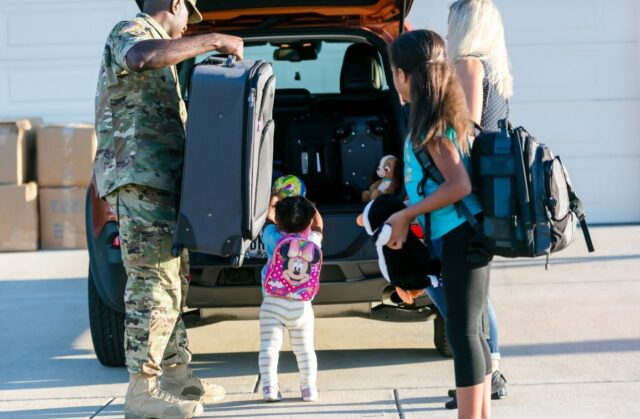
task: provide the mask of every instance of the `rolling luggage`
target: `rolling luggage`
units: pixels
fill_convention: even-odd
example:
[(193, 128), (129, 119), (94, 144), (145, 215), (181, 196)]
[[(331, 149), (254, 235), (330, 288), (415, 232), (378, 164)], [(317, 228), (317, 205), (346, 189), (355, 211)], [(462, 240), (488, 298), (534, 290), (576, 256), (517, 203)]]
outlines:
[(372, 183), (372, 176), (384, 154), (383, 143), (384, 123), (382, 119), (376, 116), (365, 116), (361, 117), (346, 117), (339, 126), (338, 133), (340, 140), (340, 149), (342, 172), (342, 185), (354, 192), (356, 197), (360, 197), (362, 192), (368, 190)]
[(213, 57), (196, 66), (193, 71), (190, 84), (190, 95), (180, 207), (174, 239), (176, 248), (185, 247), (190, 250), (232, 258), (232, 264), (239, 267), (251, 242), (258, 236), (267, 216), (272, 174), (274, 124), (272, 114), (275, 89), (275, 78), (270, 64), (262, 61), (225, 62)]

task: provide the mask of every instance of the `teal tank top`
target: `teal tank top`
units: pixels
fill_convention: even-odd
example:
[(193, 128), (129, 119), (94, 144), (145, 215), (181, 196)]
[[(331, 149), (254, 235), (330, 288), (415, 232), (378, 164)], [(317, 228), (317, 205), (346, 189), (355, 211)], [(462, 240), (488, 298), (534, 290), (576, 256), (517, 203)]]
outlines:
[[(424, 176), (421, 164), (416, 157), (412, 145), (410, 133), (405, 140), (404, 149), (404, 181), (407, 194), (411, 205), (416, 204), (425, 197), (418, 193), (418, 189), (423, 180)], [(431, 223), (431, 239), (439, 238), (466, 222), (464, 216), (458, 214), (453, 204), (432, 212), (430, 217)], [(481, 212), (481, 207), (479, 201), (475, 195), (472, 195), (466, 200), (470, 210), (474, 215)], [(438, 186), (430, 177), (425, 184), (425, 193), (428, 195), (434, 192)], [(448, 128), (444, 136), (453, 142), (457, 147), (456, 136), (453, 128)], [(470, 172), (470, 162), (468, 156), (462, 156), (463, 162), (468, 172)], [(418, 220), (422, 228), (425, 229), (425, 216), (421, 215)]]

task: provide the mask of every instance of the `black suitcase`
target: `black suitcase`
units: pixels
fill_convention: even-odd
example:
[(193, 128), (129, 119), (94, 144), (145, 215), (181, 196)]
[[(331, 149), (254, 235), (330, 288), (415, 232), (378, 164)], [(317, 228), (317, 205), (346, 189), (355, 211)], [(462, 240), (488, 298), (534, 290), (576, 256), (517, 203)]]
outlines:
[(270, 63), (259, 61), (246, 61), (234, 63), (230, 60), (209, 59), (194, 68), (190, 83), (190, 95), (180, 207), (174, 239), (176, 248), (183, 246), (190, 250), (232, 258), (233, 265), (240, 266), (251, 243), (258, 236), (267, 216), (271, 185), (272, 172), (274, 124), (272, 116), (276, 80)]
[(314, 202), (328, 202), (336, 200), (338, 196), (338, 188), (340, 184), (340, 170), (339, 145), (336, 136), (336, 126), (333, 120), (321, 114), (312, 114), (293, 120), (290, 125), (287, 144), (286, 165), (291, 174), (298, 176), (304, 181), (307, 191), (307, 197)]
[(363, 116), (359, 117), (345, 117), (343, 121), (339, 126), (340, 150), (342, 173), (342, 184), (353, 191), (358, 198), (363, 191), (368, 190), (372, 182), (372, 177), (384, 153), (383, 135), (384, 131), (384, 121), (376, 116)]

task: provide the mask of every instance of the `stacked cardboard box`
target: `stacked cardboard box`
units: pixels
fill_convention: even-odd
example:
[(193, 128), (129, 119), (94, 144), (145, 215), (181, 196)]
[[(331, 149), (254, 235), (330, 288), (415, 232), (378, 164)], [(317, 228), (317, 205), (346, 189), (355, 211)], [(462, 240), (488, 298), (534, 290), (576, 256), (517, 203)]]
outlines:
[(36, 182), (31, 182), (21, 185), (4, 185), (0, 186), (0, 251), (33, 251), (38, 249), (38, 210), (37, 205), (38, 191)]
[(40, 232), (42, 249), (71, 249), (86, 248), (85, 207), (86, 191), (91, 179), (92, 165), (96, 150), (96, 138), (93, 126), (76, 124), (72, 125), (48, 125), (38, 129), (37, 142), (38, 161), (37, 170), (40, 189), (39, 201), (40, 205)]
[(35, 128), (41, 121), (36, 119), (32, 120), (23, 119), (19, 120), (0, 122), (0, 251), (25, 251), (38, 250), (38, 223), (37, 200), (38, 192), (37, 183), (31, 182), (34, 178), (34, 158)]

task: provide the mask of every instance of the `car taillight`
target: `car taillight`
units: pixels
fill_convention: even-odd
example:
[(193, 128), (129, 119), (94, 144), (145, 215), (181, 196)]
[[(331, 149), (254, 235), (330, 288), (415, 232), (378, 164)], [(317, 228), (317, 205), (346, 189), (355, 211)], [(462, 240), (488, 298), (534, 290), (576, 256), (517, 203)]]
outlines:
[(113, 238), (112, 242), (112, 246), (115, 248), (120, 248), (121, 244), (120, 240), (119, 235), (117, 235)]

